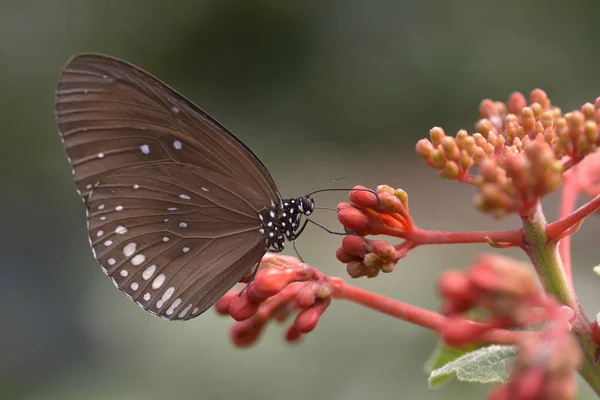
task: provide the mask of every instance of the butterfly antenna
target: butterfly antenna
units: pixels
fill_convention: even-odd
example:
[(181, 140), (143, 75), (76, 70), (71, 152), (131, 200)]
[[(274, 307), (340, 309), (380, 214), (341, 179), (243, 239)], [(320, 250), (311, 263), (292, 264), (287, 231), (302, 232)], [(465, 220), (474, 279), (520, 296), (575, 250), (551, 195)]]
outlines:
[(329, 188), (325, 189), (320, 189), (309, 192), (306, 196), (311, 196), (316, 193), (332, 191), (366, 191), (371, 193), (375, 195), (377, 199), (378, 203), (378, 206), (381, 207), (381, 202), (376, 192), (371, 189), (365, 188), (367, 189), (354, 188), (348, 189), (350, 188)]
[(314, 207), (315, 210), (325, 210), (334, 211), (338, 213), (339, 213), (339, 210), (335, 209), (337, 208), (325, 207)]
[(322, 183), (318, 186), (310, 189), (309, 192), (311, 192), (317, 188), (320, 188), (327, 184), (334, 184), (341, 180), (343, 180), (347, 178), (345, 177), (339, 177), (323, 183)]

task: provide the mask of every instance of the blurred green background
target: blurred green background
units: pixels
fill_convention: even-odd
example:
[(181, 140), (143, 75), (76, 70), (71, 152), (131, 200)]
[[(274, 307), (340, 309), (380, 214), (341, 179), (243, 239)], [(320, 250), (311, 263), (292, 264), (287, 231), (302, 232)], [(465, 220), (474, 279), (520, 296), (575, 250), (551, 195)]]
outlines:
[[(87, 243), (84, 207), (76, 193), (53, 116), (54, 90), (59, 71), (73, 53), (85, 51), (101, 52), (133, 62), (172, 85), (236, 133), (270, 169), (284, 195), (295, 196), (338, 176), (349, 177), (341, 186), (388, 184), (408, 191), (415, 221), (423, 228), (444, 230), (505, 229), (518, 226), (514, 218), (496, 222), (471, 209), (472, 188), (440, 180), (414, 153), (414, 143), (437, 124), (453, 134), (458, 128), (472, 129), (482, 97), (504, 100), (514, 89), (526, 92), (541, 86), (562, 109), (574, 109), (600, 95), (599, 2), (531, 1), (300, 1), (278, 0), (237, 1), (69, 0), (0, 0), (0, 172), (2, 180), (0, 247), (0, 399), (60, 400), (249, 399), (482, 399), (490, 387), (453, 383), (436, 392), (428, 389), (423, 366), (436, 340), (434, 333), (342, 301), (334, 301), (314, 332), (295, 347), (283, 342), (283, 327), (271, 326), (256, 347), (235, 349), (228, 340), (229, 320), (209, 313), (184, 324), (167, 322), (149, 315), (119, 293), (96, 265)], [(436, 309), (435, 278), (446, 267), (464, 267), (486, 246), (419, 247), (398, 265), (396, 272), (371, 280), (357, 280), (355, 284), (402, 300)], [(574, 238), (576, 285), (591, 316), (600, 302), (597, 279), (590, 268), (598, 263), (596, 221), (591, 221)], [(300, 238), (298, 245), (306, 261), (330, 274), (345, 276), (344, 268), (333, 255), (341, 240), (313, 227)], [(334, 206), (346, 196), (341, 192), (318, 195), (319, 205)], [(320, 212), (319, 221), (339, 230), (334, 213)], [(549, 218), (556, 214), (556, 194), (546, 201)], [(584, 383), (579, 398), (594, 398)]]

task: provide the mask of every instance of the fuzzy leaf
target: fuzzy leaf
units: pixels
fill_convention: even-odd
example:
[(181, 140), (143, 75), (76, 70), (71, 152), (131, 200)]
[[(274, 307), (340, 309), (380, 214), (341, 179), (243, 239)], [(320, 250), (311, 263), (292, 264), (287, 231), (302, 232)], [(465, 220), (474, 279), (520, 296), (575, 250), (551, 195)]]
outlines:
[(498, 383), (506, 381), (509, 375), (511, 367), (517, 355), (517, 346), (491, 345), (464, 354), (446, 363), (442, 366), (432, 371), (429, 378), (429, 384), (431, 388), (436, 388), (455, 377), (460, 381), (466, 382), (485, 383)]

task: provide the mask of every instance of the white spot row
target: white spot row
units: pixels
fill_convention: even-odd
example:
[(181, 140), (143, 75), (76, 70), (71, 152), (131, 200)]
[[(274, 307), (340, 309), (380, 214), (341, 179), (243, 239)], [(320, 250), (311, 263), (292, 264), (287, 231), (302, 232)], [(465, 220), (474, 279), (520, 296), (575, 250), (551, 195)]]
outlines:
[(123, 206), (121, 205), (117, 205), (119, 206), (115, 207), (115, 209), (118, 213), (119, 212), (123, 210)]
[(120, 225), (115, 228), (115, 233), (120, 234), (124, 234), (129, 230), (123, 226)]
[(140, 146), (140, 148), (141, 152), (146, 155), (150, 154), (150, 149), (148, 145), (146, 144), (144, 144)]
[(181, 222), (179, 225), (179, 227), (184, 228), (185, 228), (189, 225), (185, 222)]
[(182, 199), (186, 200), (190, 200), (191, 198), (191, 197), (185, 194), (181, 194), (178, 196)]

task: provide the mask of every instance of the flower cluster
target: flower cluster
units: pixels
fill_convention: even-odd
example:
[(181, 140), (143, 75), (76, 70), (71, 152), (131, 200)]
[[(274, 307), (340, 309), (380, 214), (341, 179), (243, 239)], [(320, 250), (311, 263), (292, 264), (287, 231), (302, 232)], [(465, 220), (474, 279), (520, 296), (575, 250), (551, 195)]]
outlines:
[[(448, 270), (439, 279), (439, 290), (444, 300), (443, 313), (449, 317), (441, 331), (442, 338), (450, 344), (459, 346), (479, 342), (493, 329), (525, 327), (545, 324), (544, 328), (535, 332), (523, 332), (517, 342), (520, 351), (509, 382), (496, 388), (490, 398), (495, 400), (506, 399), (572, 399), (576, 388), (573, 372), (581, 365), (582, 351), (570, 332), (570, 323), (574, 316), (573, 309), (562, 307), (540, 290), (535, 272), (527, 265), (499, 255), (485, 254), (480, 256), (474, 264), (464, 271)], [(475, 322), (468, 317), (468, 311), (481, 308), (490, 313), (486, 318)]]
[[(305, 334), (313, 330), (317, 324), (321, 316), (330, 304), (332, 291), (331, 278), (306, 264), (301, 263), (295, 258), (277, 254), (267, 253), (261, 261), (260, 268), (251, 282), (242, 290), (232, 290), (218, 300), (215, 306), (218, 313), (225, 315), (229, 315), (236, 321), (233, 325), (231, 331), (232, 341), (239, 346), (246, 346), (254, 343), (268, 322), (272, 320), (280, 322), (284, 321), (295, 311), (299, 311), (293, 323), (287, 330), (286, 339), (291, 342), (299, 340)], [(249, 281), (253, 270), (242, 281)]]
[(366, 235), (373, 235), (384, 234), (401, 237), (406, 233), (414, 230), (414, 224), (409, 213), (408, 196), (405, 191), (382, 185), (374, 192), (361, 186), (357, 186), (351, 191), (349, 196), (350, 202), (338, 204), (338, 219), (348, 231), (356, 234), (346, 236), (336, 254), (337, 259), (346, 264), (348, 274), (354, 278), (363, 277), (375, 277), (381, 272), (388, 273), (393, 271), (397, 262), (414, 246), (412, 242), (406, 241), (400, 245), (394, 246), (383, 240), (370, 240), (362, 237)]
[[(578, 110), (562, 115), (561, 110), (553, 106), (544, 91), (536, 89), (531, 92), (528, 106), (523, 94), (516, 92), (511, 95), (506, 104), (486, 99), (480, 103), (480, 120), (475, 124), (476, 133), (470, 135), (464, 130), (459, 130), (455, 137), (449, 136), (439, 127), (431, 128), (430, 139), (422, 139), (416, 144), (417, 151), (427, 164), (439, 170), (442, 177), (477, 185), (479, 192), (475, 199), (475, 203), (479, 209), (499, 218), (511, 213), (526, 214), (536, 203), (539, 198), (559, 187), (562, 181), (562, 172), (596, 150), (600, 144), (600, 97), (594, 104), (586, 103)], [(478, 175), (468, 175), (473, 164), (479, 167)]]

